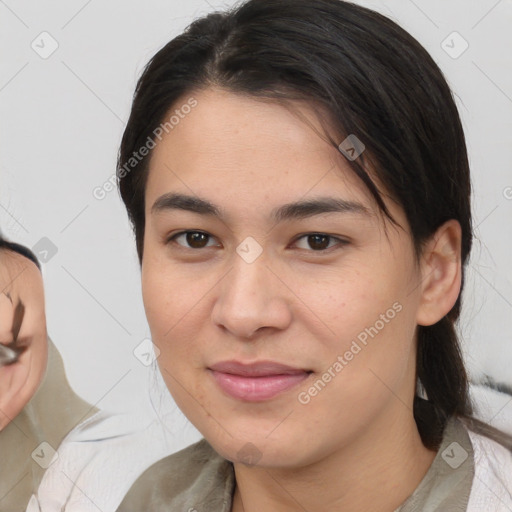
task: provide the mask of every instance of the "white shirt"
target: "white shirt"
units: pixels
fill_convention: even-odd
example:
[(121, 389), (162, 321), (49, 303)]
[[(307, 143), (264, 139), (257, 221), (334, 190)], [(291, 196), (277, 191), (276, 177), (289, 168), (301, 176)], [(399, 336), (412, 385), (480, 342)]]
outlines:
[(496, 442), (484, 436), (468, 431), (474, 451), (474, 458), (475, 472), (467, 512), (512, 512), (512, 452)]
[(110, 415), (104, 412), (98, 412), (71, 431), (61, 444), (51, 464), (46, 471), (36, 494), (32, 495), (26, 512), (114, 512), (132, 484), (143, 471), (156, 461), (172, 452), (166, 439), (165, 430), (159, 419), (148, 420), (146, 416), (140, 419), (131, 414)]

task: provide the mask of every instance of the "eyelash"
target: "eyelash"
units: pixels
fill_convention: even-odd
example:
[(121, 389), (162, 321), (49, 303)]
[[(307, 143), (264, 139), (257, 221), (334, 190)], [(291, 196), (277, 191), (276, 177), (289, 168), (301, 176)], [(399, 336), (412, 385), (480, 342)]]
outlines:
[[(338, 242), (334, 245), (329, 245), (327, 248), (318, 250), (310, 249), (302, 249), (309, 252), (316, 253), (324, 253), (335, 247), (342, 247), (349, 244), (349, 241), (325, 233), (317, 232), (311, 232), (296, 237), (293, 243), (297, 243), (298, 241), (311, 236), (327, 237), (329, 240), (329, 244), (332, 241)], [(190, 234), (201, 234), (208, 237), (208, 242), (215, 237), (206, 232), (197, 230), (191, 230), (189, 231), (182, 231), (175, 234), (168, 238), (167, 243), (169, 244), (173, 242), (178, 244), (181, 248), (197, 251), (209, 247), (213, 247), (210, 245), (206, 245), (205, 247), (195, 248), (182, 245), (175, 241), (180, 237)]]

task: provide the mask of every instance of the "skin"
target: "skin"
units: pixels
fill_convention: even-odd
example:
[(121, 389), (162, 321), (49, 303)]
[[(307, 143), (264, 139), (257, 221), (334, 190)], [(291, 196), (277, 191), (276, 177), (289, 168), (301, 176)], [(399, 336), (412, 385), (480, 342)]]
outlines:
[[(232, 511), (369, 510), (393, 511), (415, 490), (436, 455), (422, 445), (412, 413), (415, 384), (416, 326), (434, 324), (450, 310), (460, 291), (460, 226), (455, 220), (444, 223), (426, 245), (420, 262), (416, 260), (406, 217), (399, 206), (386, 197), (385, 202), (401, 229), (383, 219), (366, 189), (351, 173), (343, 156), (320, 136), (323, 127), (309, 104), (295, 103), (296, 108), (310, 123), (302, 122), (294, 112), (282, 106), (210, 87), (193, 94), (199, 105), (168, 133), (153, 151), (145, 195), (146, 212), (142, 278), (143, 299), (154, 343), (160, 348), (159, 367), (176, 404), (218, 452), (234, 463), (237, 484)], [(247, 402), (225, 395), (207, 368), (216, 362), (234, 359), (246, 363), (268, 359), (314, 372), (303, 383), (265, 402)], [(299, 392), (307, 390), (348, 349), (357, 335), (376, 322), (396, 302), (403, 308), (308, 404), (299, 403)], [(370, 213), (332, 212), (275, 222), (270, 211), (287, 203), (328, 197), (360, 203)], [(223, 217), (172, 208), (152, 209), (156, 200), (169, 192), (203, 198), (217, 206)], [(247, 236), (253, 237), (264, 251), (253, 263), (246, 263), (235, 250)], [(248, 445), (259, 458), (255, 464), (243, 464), (239, 451)], [(195, 230), (208, 234), (189, 244), (185, 235), (169, 240), (178, 233)], [(323, 233), (330, 236), (325, 250), (306, 234)]]
[[(46, 368), (48, 348), (43, 280), (39, 269), (31, 260), (13, 251), (1, 249), (0, 254), (0, 343), (9, 345), (15, 339), (17, 346), (26, 347), (16, 364), (0, 367), (0, 431), (4, 429), (21, 411), (33, 396), (42, 380)], [(23, 308), (19, 325), (15, 311), (21, 304)]]

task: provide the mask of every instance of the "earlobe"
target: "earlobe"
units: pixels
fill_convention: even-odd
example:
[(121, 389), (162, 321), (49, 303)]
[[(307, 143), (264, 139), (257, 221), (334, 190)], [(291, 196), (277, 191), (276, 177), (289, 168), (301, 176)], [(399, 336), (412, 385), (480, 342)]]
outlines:
[(426, 326), (435, 324), (440, 320), (451, 310), (459, 295), (461, 284), (461, 227), (457, 220), (451, 219), (443, 224), (433, 235), (424, 248), (421, 261), (421, 295), (417, 315), (417, 324)]

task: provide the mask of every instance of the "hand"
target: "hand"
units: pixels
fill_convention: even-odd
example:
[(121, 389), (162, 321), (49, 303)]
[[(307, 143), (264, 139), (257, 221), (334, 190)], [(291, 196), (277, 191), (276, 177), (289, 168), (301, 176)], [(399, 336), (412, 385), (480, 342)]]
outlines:
[(44, 375), (47, 359), (47, 334), (43, 283), (41, 272), (31, 260), (22, 255), (8, 249), (0, 249), (0, 343), (24, 350), (16, 361), (12, 364), (0, 367), (0, 431), (19, 414), (35, 393)]

